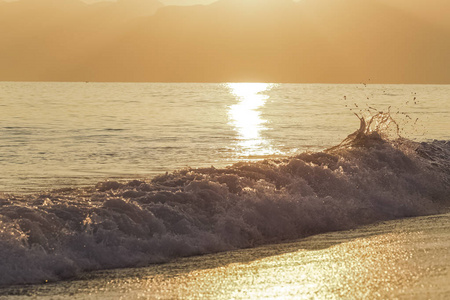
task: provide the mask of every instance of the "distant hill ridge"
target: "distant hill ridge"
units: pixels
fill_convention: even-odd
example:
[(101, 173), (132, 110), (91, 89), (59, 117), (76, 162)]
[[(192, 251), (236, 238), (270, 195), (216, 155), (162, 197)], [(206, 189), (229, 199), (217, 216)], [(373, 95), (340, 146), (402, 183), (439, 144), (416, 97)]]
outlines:
[(365, 82), (380, 83), (423, 83), (450, 84), (450, 18), (445, 17), (450, 8), (450, 1), (434, 0), (427, 2), (416, 0), (304, 0), (297, 2), (286, 0), (220, 0), (210, 5), (188, 6), (165, 6), (157, 0), (121, 0), (117, 2), (104, 2), (88, 5), (79, 0), (21, 0), (9, 3), (0, 2), (0, 36), (2, 43), (0, 50), (0, 80), (49, 81), (126, 81), (213, 82), (236, 81), (353, 83)]

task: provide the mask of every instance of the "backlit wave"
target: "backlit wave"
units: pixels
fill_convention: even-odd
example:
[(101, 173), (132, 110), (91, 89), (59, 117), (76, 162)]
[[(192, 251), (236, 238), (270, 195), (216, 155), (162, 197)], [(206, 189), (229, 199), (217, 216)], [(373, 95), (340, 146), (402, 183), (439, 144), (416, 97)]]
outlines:
[(54, 281), (72, 277), (84, 271), (112, 268), (133, 267), (168, 261), (177, 257), (203, 254), (295, 239), (318, 233), (353, 228), (357, 226), (383, 220), (437, 213), (449, 204), (450, 184), (450, 141), (438, 141), (418, 143), (404, 139), (386, 140), (378, 130), (366, 130), (371, 121), (364, 121), (365, 125), (349, 137), (340, 145), (322, 152), (306, 153), (282, 159), (238, 163), (223, 169), (210, 168), (178, 170), (147, 181), (137, 180), (125, 183), (110, 181), (98, 183), (95, 188), (58, 190), (31, 195), (0, 195), (0, 285), (6, 285)]

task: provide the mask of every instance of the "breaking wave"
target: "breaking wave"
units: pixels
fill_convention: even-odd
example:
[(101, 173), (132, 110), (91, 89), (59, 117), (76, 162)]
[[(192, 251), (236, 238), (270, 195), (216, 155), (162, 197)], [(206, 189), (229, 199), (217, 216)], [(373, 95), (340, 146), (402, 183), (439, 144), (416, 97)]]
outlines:
[(189, 256), (247, 247), (299, 238), (318, 233), (353, 228), (357, 226), (383, 220), (438, 213), (449, 204), (450, 184), (450, 141), (415, 142), (399, 137), (389, 140), (380, 128), (393, 122), (389, 115), (379, 113), (368, 121), (361, 117), (361, 127), (337, 146), (321, 152), (305, 153), (290, 158), (252, 162), (241, 162), (223, 169), (209, 168), (180, 170), (145, 181), (134, 180), (127, 183), (112, 181), (101, 182), (91, 189), (66, 189), (31, 195), (0, 195), (0, 285), (6, 285), (54, 281), (72, 277), (84, 271), (113, 268), (145, 266), (149, 264), (165, 262), (177, 257)]

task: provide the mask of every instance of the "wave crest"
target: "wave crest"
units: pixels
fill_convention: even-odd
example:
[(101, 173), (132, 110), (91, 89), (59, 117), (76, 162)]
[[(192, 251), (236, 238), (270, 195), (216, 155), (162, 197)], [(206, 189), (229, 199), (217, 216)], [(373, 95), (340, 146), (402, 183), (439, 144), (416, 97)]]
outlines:
[(405, 139), (389, 140), (384, 138), (380, 126), (390, 121), (390, 116), (381, 114), (368, 121), (361, 118), (360, 129), (346, 138), (340, 145), (321, 152), (300, 154), (289, 158), (256, 162), (241, 162), (223, 169), (209, 168), (179, 170), (156, 177), (149, 181), (134, 180), (127, 183), (108, 181), (97, 184), (95, 188), (52, 191), (47, 193), (29, 195), (3, 196), (0, 200), (0, 268), (3, 272), (0, 285), (34, 283), (69, 278), (83, 271), (110, 268), (141, 266), (167, 261), (176, 257), (209, 253), (298, 238), (322, 232), (347, 229), (382, 220), (436, 213), (447, 203), (450, 190), (449, 169), (450, 146), (447, 140), (428, 143), (416, 143)]

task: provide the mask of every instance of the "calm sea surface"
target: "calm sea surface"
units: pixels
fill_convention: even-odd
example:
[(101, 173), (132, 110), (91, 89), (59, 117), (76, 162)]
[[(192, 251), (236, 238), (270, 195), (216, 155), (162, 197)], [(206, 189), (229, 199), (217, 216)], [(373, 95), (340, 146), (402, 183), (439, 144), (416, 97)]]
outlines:
[(353, 113), (367, 113), (378, 111), (389, 111), (399, 124), (403, 136), (416, 140), (450, 139), (450, 85), (322, 85), (245, 83), (233, 84), (94, 83), (30, 83), (0, 82), (0, 192), (20, 193), (73, 186), (88, 186), (106, 178), (124, 178), (147, 177), (180, 168), (210, 166), (222, 167), (238, 161), (290, 155), (300, 152), (320, 150), (335, 145), (359, 127), (359, 121)]

